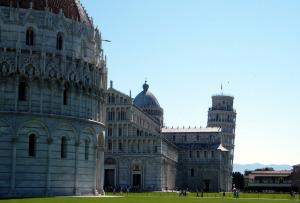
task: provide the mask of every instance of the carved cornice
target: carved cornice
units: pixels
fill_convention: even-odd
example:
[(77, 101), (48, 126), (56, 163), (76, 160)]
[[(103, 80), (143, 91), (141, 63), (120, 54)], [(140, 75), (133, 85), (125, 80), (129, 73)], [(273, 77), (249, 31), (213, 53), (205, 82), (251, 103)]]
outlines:
[[(60, 61), (57, 57), (53, 57), (46, 54), (43, 58), (39, 53), (31, 55), (27, 53), (21, 53), (19, 61), (20, 65), (19, 71), (15, 69), (16, 53), (8, 53), (0, 52), (0, 77), (6, 77), (10, 75), (21, 75), (29, 80), (36, 79), (59, 82), (60, 83), (70, 83), (73, 87), (78, 88), (89, 94), (97, 95), (100, 94), (100, 95), (104, 94), (106, 90), (99, 86), (101, 80), (105, 80), (107, 76), (102, 74), (98, 67), (93, 64), (88, 64), (80, 60), (74, 60), (70, 61), (66, 58), (67, 64), (78, 64), (70, 68), (66, 66), (66, 71), (62, 71)], [(46, 65), (45, 70), (39, 65), (44, 63), (40, 60), (44, 60)]]

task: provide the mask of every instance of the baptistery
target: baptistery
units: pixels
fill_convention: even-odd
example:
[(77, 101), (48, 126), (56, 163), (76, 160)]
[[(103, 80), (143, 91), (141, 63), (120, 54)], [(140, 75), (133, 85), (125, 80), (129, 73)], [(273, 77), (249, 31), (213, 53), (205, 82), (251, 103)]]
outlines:
[(107, 86), (107, 74), (106, 61), (102, 48), (100, 31), (94, 27), (93, 22), (78, 0), (0, 0), (0, 197), (71, 195), (98, 194), (103, 192), (103, 176), (105, 125), (105, 98)]

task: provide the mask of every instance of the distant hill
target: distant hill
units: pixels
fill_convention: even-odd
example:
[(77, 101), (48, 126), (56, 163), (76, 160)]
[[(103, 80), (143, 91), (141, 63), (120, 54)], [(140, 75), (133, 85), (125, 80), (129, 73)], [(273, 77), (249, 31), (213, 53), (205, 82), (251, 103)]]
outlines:
[(251, 164), (233, 164), (233, 172), (239, 172), (243, 174), (244, 174), (245, 170), (254, 170), (260, 168), (271, 167), (275, 169), (273, 170), (288, 170), (292, 169), (292, 166), (288, 165), (278, 165), (274, 164), (266, 165), (258, 163), (255, 163)]

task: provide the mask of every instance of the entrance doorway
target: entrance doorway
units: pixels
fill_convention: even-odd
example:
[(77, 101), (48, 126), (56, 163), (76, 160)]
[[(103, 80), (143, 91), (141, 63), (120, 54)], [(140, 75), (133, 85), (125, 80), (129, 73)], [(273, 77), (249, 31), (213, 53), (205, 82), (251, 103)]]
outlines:
[(210, 186), (210, 180), (204, 180), (204, 184), (205, 188), (204, 190), (205, 192), (209, 192), (210, 188), (209, 190)]
[(104, 187), (108, 190), (113, 190), (113, 187), (115, 187), (115, 169), (105, 169), (104, 185)]
[(141, 187), (141, 174), (133, 174), (133, 187), (137, 189), (140, 189)]
[(142, 170), (143, 172), (142, 167), (142, 163), (141, 165), (140, 161), (137, 161), (133, 164), (132, 169), (132, 175), (131, 184), (133, 188), (134, 191), (141, 191), (139, 190), (143, 189), (143, 180), (142, 180), (143, 178), (142, 173), (143, 175)]

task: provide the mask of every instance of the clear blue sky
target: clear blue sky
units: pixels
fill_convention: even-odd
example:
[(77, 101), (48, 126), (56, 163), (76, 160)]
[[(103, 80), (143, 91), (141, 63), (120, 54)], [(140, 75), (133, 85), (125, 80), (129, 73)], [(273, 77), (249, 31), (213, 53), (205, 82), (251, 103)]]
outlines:
[(143, 81), (147, 78), (151, 90), (156, 96), (164, 110), (165, 122), (167, 126), (206, 126), (208, 109), (211, 104), (211, 96), (220, 92), (220, 83), (224, 82), (224, 94), (235, 95), (235, 107), (237, 111), (237, 119), (235, 163), (249, 163), (258, 162), (268, 164), (295, 164), (300, 163), (300, 59), (300, 1), (296, 0), (279, 1), (275, 0), (206, 0), (102, 0), (81, 0), (82, 3), (101, 31), (103, 38), (113, 41), (103, 45), (108, 58), (109, 80), (114, 80), (114, 87), (128, 94), (130, 89), (135, 97), (142, 89)]

